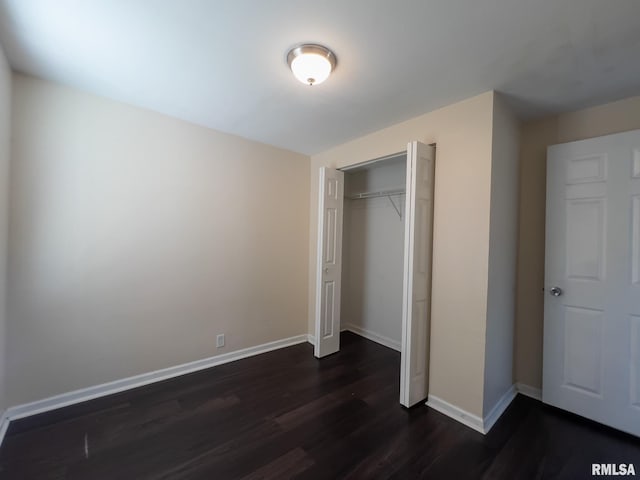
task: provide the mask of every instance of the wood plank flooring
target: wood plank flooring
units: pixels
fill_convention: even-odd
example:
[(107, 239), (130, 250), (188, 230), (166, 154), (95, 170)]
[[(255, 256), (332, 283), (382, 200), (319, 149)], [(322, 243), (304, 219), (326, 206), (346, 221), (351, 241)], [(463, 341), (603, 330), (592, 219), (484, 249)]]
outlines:
[(440, 479), (591, 478), (591, 463), (633, 463), (640, 475), (640, 444), (636, 438), (559, 411), (520, 395), (486, 437), (423, 405), (407, 410), (399, 406), (399, 353), (349, 333), (343, 333), (341, 352), (318, 362), (308, 344), (294, 346), (137, 389), (13, 422), (0, 450), (0, 479), (290, 479)]

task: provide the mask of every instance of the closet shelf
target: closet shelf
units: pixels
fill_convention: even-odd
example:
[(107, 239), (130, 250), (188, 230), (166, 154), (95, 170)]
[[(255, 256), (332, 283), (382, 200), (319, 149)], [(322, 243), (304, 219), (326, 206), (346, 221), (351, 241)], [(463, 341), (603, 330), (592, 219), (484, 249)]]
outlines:
[(377, 191), (367, 192), (363, 192), (347, 196), (347, 198), (352, 200), (361, 199), (372, 198), (396, 195), (401, 195), (406, 193), (405, 188), (397, 188), (393, 189), (389, 189)]
[(404, 195), (407, 191), (403, 188), (396, 188), (392, 189), (388, 189), (377, 191), (367, 192), (363, 192), (345, 197), (352, 200), (362, 199), (382, 197), (387, 197), (401, 220), (402, 218), (402, 214), (399, 206), (393, 200), (392, 196), (399, 195)]

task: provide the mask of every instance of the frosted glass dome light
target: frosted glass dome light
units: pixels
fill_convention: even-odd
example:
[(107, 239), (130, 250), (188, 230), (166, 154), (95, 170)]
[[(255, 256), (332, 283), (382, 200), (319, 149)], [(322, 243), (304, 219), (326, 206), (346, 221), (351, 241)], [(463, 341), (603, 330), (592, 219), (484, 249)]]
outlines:
[(301, 82), (308, 85), (320, 84), (327, 79), (336, 66), (336, 56), (328, 49), (320, 45), (310, 44), (305, 44), (296, 47), (289, 51), (287, 57), (287, 61), (295, 77)]

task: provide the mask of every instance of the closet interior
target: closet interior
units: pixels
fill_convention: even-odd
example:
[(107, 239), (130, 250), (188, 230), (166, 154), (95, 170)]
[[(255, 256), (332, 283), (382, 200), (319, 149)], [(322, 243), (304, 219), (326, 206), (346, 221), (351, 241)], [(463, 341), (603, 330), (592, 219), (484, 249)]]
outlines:
[(402, 325), (403, 266), (405, 226), (405, 200), (407, 153), (403, 153), (344, 170), (344, 208), (343, 221), (341, 302), (340, 309), (341, 329), (347, 329), (396, 350), (401, 351)]

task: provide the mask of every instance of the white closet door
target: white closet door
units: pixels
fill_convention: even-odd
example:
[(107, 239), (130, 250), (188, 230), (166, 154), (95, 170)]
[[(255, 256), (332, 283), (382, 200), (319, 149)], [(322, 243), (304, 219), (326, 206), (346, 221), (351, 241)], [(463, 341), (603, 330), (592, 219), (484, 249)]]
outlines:
[(400, 404), (409, 407), (428, 397), (428, 374), (431, 284), (434, 172), (435, 158), (435, 148), (416, 142), (408, 144), (407, 161), (404, 268), (402, 330)]
[(339, 351), (340, 329), (340, 312), (342, 245), (344, 173), (338, 170), (322, 167), (320, 171), (319, 192), (319, 213), (317, 262), (315, 341), (314, 355), (319, 358)]
[(547, 176), (543, 397), (544, 402), (636, 435), (640, 435), (640, 130), (553, 146), (548, 149)]

